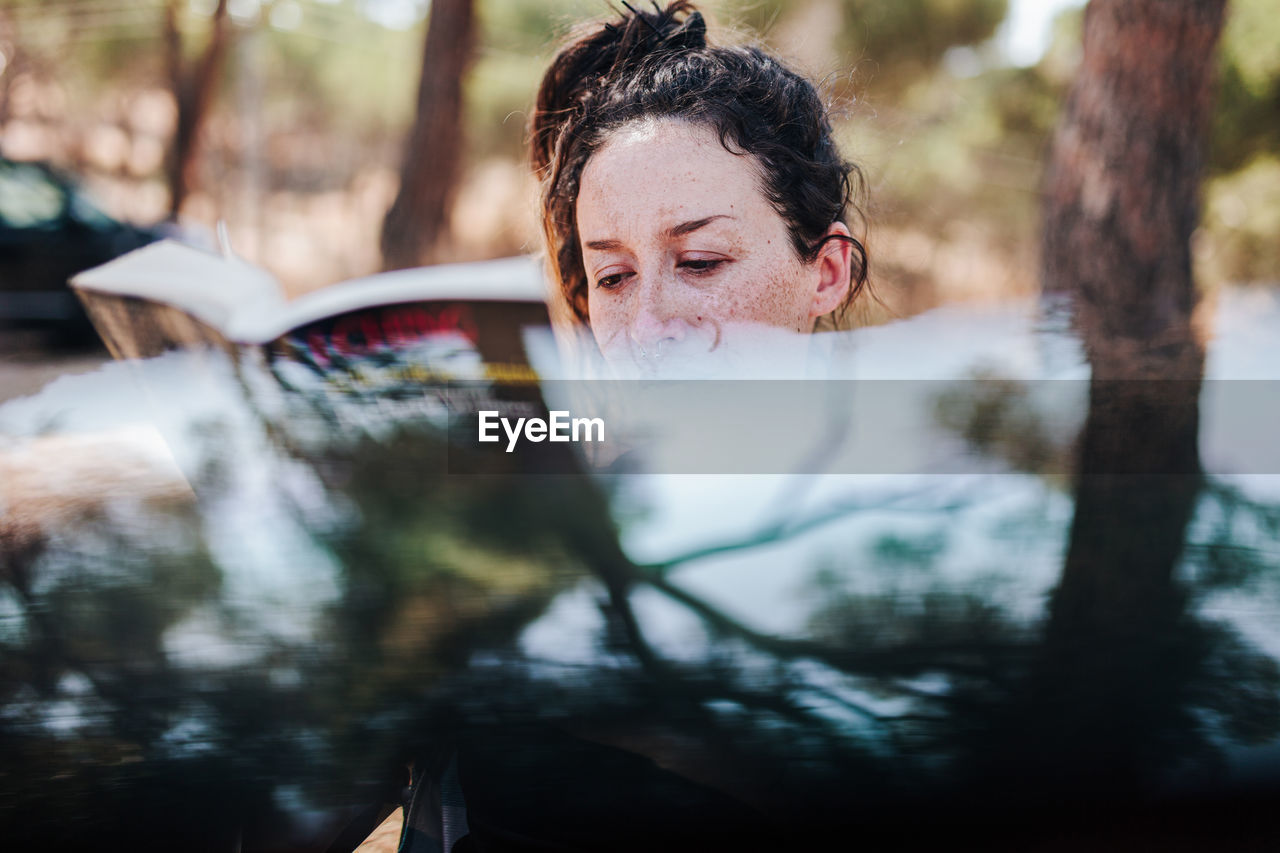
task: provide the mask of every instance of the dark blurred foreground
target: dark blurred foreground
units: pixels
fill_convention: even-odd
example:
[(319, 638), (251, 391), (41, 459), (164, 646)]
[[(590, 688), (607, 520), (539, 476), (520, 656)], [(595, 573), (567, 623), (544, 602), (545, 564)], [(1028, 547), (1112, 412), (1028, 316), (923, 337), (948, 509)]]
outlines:
[[(1274, 811), (1280, 783), (1280, 503), (1274, 478), (1202, 463), (1201, 418), (1251, 414), (1217, 405), (1194, 345), (1164, 365), (1179, 382), (1082, 383), (1073, 409), (1038, 408), (1019, 379), (952, 384), (969, 393), (937, 401), (938, 441), (986, 464), (979, 472), (824, 477), (596, 477), (580, 462), (558, 463), (556, 476), (528, 473), (529, 456), (485, 456), (488, 474), (459, 474), (442, 424), (379, 400), (282, 390), (276, 377), (196, 351), (114, 365), (0, 409), (11, 443), (3, 458), (0, 713), (0, 837), (34, 848), (323, 850), (355, 811), (405, 781), (405, 764), (455, 761), (476, 849), (757, 849), (836, 844), (920, 850), (950, 841), (1006, 850), (1270, 849), (1280, 837)], [(860, 352), (875, 365), (932, 335), (929, 316), (877, 331)], [(1042, 326), (1028, 338), (1070, 376), (1083, 363), (1069, 336)], [(989, 340), (977, 315), (944, 319), (993, 351), (1016, 352), (1015, 340)], [(1263, 350), (1224, 344), (1210, 355), (1223, 365)]]

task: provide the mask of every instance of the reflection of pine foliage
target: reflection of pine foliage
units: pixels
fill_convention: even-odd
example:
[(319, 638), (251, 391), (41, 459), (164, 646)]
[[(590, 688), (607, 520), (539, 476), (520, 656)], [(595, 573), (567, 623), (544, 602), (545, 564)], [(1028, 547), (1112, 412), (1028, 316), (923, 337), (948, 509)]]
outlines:
[(1242, 593), (1266, 591), (1280, 599), (1280, 505), (1268, 504), (1251, 497), (1242, 488), (1222, 479), (1210, 479), (1205, 484), (1189, 534), (1182, 571), (1191, 587), (1204, 595), (1217, 590)]
[[(955, 758), (954, 770), (994, 781), (1039, 752), (1067, 778), (1102, 770), (1108, 761), (1132, 762), (1145, 775), (1218, 773), (1226, 744), (1263, 745), (1280, 734), (1280, 663), (1217, 612), (1222, 605), (1233, 613), (1246, 599), (1257, 608), (1256, 592), (1269, 591), (1265, 607), (1274, 610), (1280, 575), (1280, 507), (1257, 500), (1233, 485), (1211, 481), (1204, 486), (1195, 522), (1188, 528), (1181, 576), (1143, 579), (1159, 625), (1129, 613), (1132, 630), (1120, 630), (1093, 611), (1046, 609), (1043, 623), (1026, 625), (1000, 607), (1002, 577), (951, 586), (936, 576), (935, 561), (946, 549), (946, 537), (934, 528), (911, 537), (898, 531), (877, 540), (856, 570), (834, 559), (814, 574), (820, 607), (810, 616), (811, 655), (825, 660), (884, 699), (900, 699), (897, 711), (880, 719), (902, 738), (902, 747)], [(1074, 726), (1091, 742), (1072, 747), (1070, 738), (1052, 747), (1042, 742), (1044, 728), (1059, 731)], [(1131, 739), (1121, 751), (1104, 756), (1112, 737)]]
[(815, 638), (842, 647), (869, 650), (891, 651), (895, 649), (933, 650), (940, 664), (952, 654), (974, 654), (1007, 646), (1016, 629), (1004, 618), (1003, 611), (985, 595), (936, 587), (921, 594), (915, 591), (903, 594), (891, 592), (868, 595), (850, 594), (832, 601), (813, 615), (809, 624)]
[(941, 395), (935, 402), (935, 414), (940, 425), (957, 433), (974, 451), (1006, 461), (1014, 470), (1059, 477), (1068, 469), (1067, 455), (1071, 447), (1056, 445), (1032, 400), (1025, 383), (988, 374), (979, 374), (971, 380), (957, 383), (953, 389)]
[(1280, 666), (1273, 657), (1256, 649), (1228, 626), (1207, 624), (1204, 631), (1212, 638), (1209, 653), (1203, 663), (1202, 676), (1194, 686), (1194, 704), (1202, 712), (1214, 735), (1223, 740), (1247, 744), (1262, 744), (1274, 739), (1280, 731)]

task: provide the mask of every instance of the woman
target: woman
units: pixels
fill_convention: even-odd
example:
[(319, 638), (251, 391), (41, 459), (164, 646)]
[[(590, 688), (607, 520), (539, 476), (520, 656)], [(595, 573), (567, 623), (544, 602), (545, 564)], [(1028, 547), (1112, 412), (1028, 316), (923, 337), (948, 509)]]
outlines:
[[(567, 303), (613, 365), (652, 365), (682, 354), (722, 351), (747, 330), (809, 335), (819, 318), (847, 308), (867, 282), (867, 253), (846, 224), (860, 176), (837, 152), (825, 108), (812, 85), (760, 49), (708, 45), (702, 16), (686, 1), (652, 12), (633, 11), (581, 33), (557, 55), (542, 82), (532, 120), (531, 164), (543, 183), (542, 209), (549, 260)], [(688, 756), (679, 775), (643, 758), (633, 738), (625, 750), (608, 745), (607, 732), (582, 739), (551, 728), (507, 732), (500, 726), (441, 753), (439, 762), (420, 761), (401, 849), (583, 849), (636, 850), (780, 848), (770, 826), (735, 798), (698, 782), (695, 756)], [(710, 767), (710, 776), (724, 783), (723, 768)]]
[(862, 219), (852, 200), (861, 174), (837, 152), (826, 110), (813, 85), (759, 48), (708, 44), (703, 18), (688, 1), (680, 0), (649, 13), (629, 9), (620, 19), (585, 30), (560, 51), (542, 80), (531, 128), (531, 164), (542, 183), (541, 211), (550, 266), (575, 317), (587, 326), (610, 364), (645, 364), (722, 350), (747, 338), (745, 331), (809, 333), (821, 317), (842, 312), (867, 284), (867, 252), (847, 224), (849, 214)]

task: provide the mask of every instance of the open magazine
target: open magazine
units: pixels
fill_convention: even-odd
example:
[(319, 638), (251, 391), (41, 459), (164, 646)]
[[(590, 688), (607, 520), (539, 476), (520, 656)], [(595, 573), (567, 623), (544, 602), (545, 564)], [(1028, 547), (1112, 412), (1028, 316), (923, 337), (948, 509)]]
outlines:
[(271, 275), (242, 261), (167, 241), (146, 247), (76, 276), (71, 283), (114, 358), (149, 359), (180, 349), (200, 362), (230, 364), (232, 381), (241, 387), (251, 407), (289, 430), (308, 419), (325, 430), (376, 432), (389, 425), (424, 421), (440, 428), (455, 429), (459, 420), (473, 421), (480, 410), (543, 409), (535, 361), (548, 365), (555, 355), (541, 267), (530, 257), (473, 264), (446, 265), (377, 274), (336, 284), (288, 300)]
[(415, 378), (516, 380), (531, 373), (520, 337), (523, 328), (549, 325), (542, 275), (534, 258), (515, 258), (495, 263), (450, 265), (377, 274), (332, 285), (289, 300), (271, 275), (238, 259), (214, 254), (172, 241), (162, 241), (75, 276), (71, 282), (112, 355), (118, 358), (148, 357), (171, 349), (211, 345), (234, 352), (259, 348), (273, 361), (288, 360), (352, 379), (386, 377), (375, 370), (359, 370), (380, 364), (390, 352), (419, 352), (418, 366), (427, 365), (438, 375)]

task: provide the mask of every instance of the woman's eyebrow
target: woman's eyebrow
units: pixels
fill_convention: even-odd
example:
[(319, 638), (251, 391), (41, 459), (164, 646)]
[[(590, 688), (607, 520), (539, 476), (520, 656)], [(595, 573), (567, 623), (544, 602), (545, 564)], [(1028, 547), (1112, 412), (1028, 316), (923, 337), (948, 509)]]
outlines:
[(719, 214), (681, 223), (667, 230), (668, 236), (673, 238), (683, 236), (698, 230), (703, 227), (716, 220), (725, 218), (732, 219), (736, 217), (725, 214)]
[(607, 239), (603, 240), (596, 240), (587, 242), (583, 245), (587, 248), (602, 251), (608, 251), (623, 248), (622, 242), (615, 239)]
[[(737, 218), (727, 214), (717, 214), (695, 220), (687, 221), (676, 225), (666, 231), (666, 235), (670, 238), (680, 237), (696, 231), (716, 220), (723, 219), (733, 219)], [(609, 251), (624, 248), (623, 243), (616, 239), (591, 240), (583, 244), (587, 248), (602, 251)]]

